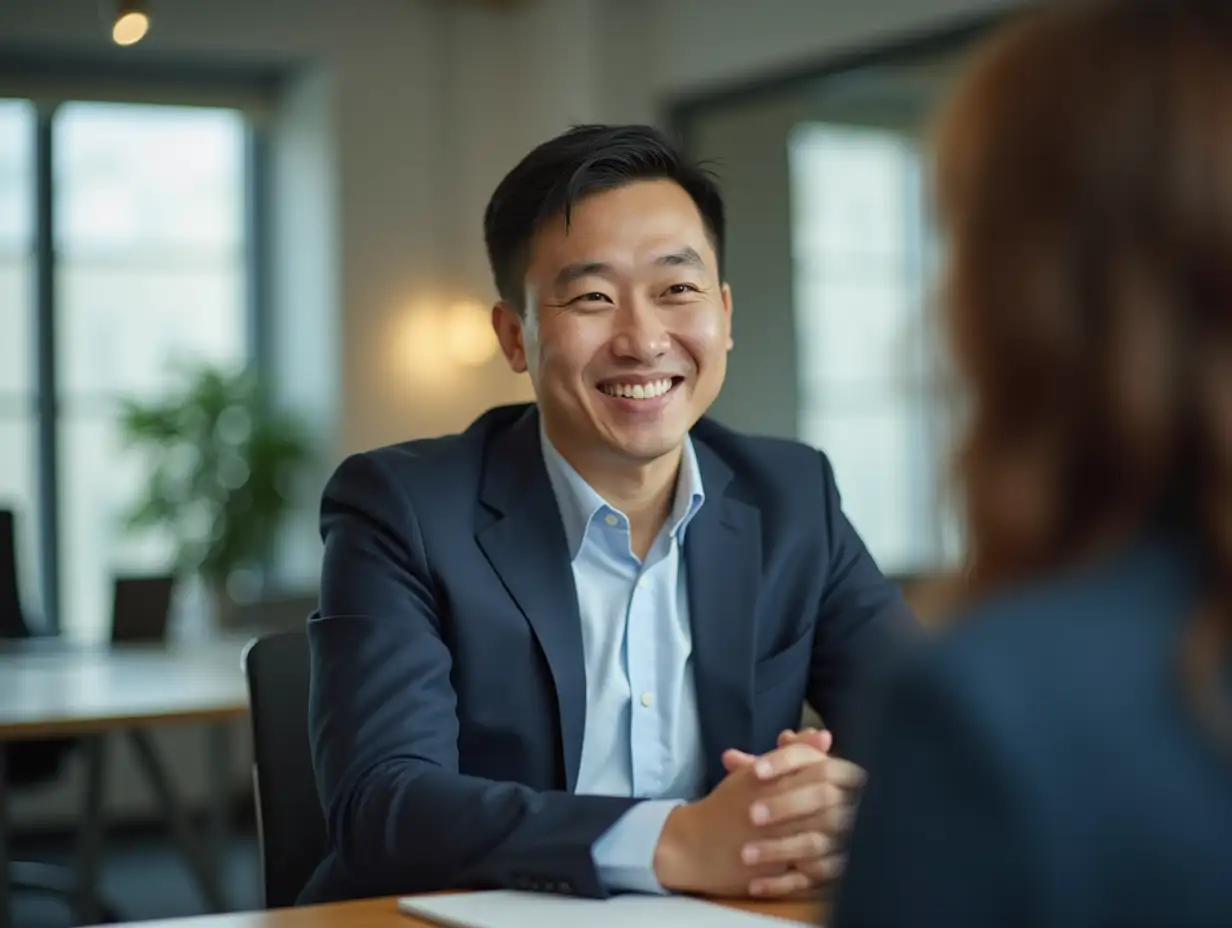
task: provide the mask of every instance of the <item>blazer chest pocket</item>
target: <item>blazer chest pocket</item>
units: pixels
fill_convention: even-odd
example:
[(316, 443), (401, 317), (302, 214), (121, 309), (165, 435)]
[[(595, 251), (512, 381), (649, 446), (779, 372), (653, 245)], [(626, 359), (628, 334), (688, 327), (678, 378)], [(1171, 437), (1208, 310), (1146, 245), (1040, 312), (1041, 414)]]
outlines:
[(789, 681), (802, 685), (806, 677), (811, 658), (814, 629), (810, 626), (807, 632), (800, 638), (782, 650), (758, 662), (754, 668), (754, 692), (758, 694), (763, 693)]

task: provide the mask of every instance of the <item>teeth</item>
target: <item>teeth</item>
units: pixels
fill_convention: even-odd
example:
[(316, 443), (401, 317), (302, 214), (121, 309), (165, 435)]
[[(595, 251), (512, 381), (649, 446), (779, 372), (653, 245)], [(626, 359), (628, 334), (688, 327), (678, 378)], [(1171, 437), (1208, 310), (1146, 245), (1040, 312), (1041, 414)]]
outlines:
[(666, 393), (672, 388), (672, 379), (664, 379), (644, 384), (609, 384), (602, 387), (603, 392), (611, 396), (635, 399), (653, 399)]

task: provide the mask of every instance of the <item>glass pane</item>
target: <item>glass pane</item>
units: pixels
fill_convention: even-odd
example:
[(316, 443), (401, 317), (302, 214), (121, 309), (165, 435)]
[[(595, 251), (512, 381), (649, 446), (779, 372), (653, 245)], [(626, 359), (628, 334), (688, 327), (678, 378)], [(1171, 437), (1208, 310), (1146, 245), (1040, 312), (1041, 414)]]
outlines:
[(793, 247), (798, 257), (805, 259), (819, 252), (829, 254), (900, 256), (908, 246), (913, 207), (908, 198), (912, 176), (918, 157), (908, 139), (900, 134), (884, 130), (823, 124), (807, 124), (797, 127), (791, 136), (789, 152), (793, 203)]
[(35, 136), (35, 110), (27, 101), (0, 100), (0, 395), (30, 394), (34, 384), (34, 311), (31, 288), (33, 263), (31, 255), (34, 208), (33, 147)]
[(100, 640), (108, 634), (112, 575), (118, 571), (165, 570), (172, 552), (168, 539), (145, 533), (138, 538), (125, 530), (124, 521), (147, 477), (140, 457), (123, 453), (115, 422), (117, 398), (158, 399), (177, 363), (205, 360), (229, 365), (243, 360), (248, 352), (244, 244), (244, 124), (239, 113), (206, 109), (114, 104), (73, 103), (62, 108), (54, 125), (59, 310), (58, 367), (64, 412), (58, 428), (62, 446), (62, 628), (75, 639)]
[(14, 511), (17, 530), (18, 581), (24, 611), (32, 624), (42, 624), (39, 573), (38, 474), (35, 457), (37, 441), (34, 416), (15, 414), (14, 405), (6, 401), (0, 416), (0, 508)]
[(236, 251), (242, 244), (244, 202), (242, 196), (244, 155), (242, 114), (229, 110), (77, 102), (62, 106), (55, 124), (56, 246), (73, 251), (129, 252), (137, 246), (173, 251), (186, 247)]
[(863, 386), (875, 391), (891, 389), (898, 384), (916, 377), (920, 370), (918, 336), (912, 323), (920, 314), (916, 294), (893, 277), (867, 280), (861, 284), (833, 282), (805, 270), (797, 275), (795, 297), (799, 322), (797, 331), (801, 378), (807, 384), (845, 383)]
[(147, 476), (139, 456), (124, 449), (112, 414), (64, 414), (57, 425), (62, 457), (61, 491), (62, 495), (60, 551), (62, 576), (60, 612), (62, 634), (71, 639), (90, 642), (102, 641), (109, 635), (113, 575), (120, 573), (158, 572), (170, 566), (172, 549), (169, 540), (154, 533), (142, 533), (139, 537), (125, 530), (124, 521)]
[(206, 359), (227, 364), (243, 356), (246, 334), (244, 265), (237, 259), (205, 260), (190, 268), (158, 261), (157, 255), (147, 254), (131, 262), (90, 258), (65, 260), (59, 268), (62, 322), (59, 349), (61, 388), (68, 401), (105, 395), (155, 397), (175, 380), (174, 363), (180, 359)]
[(34, 325), (35, 313), (32, 289), (33, 262), (27, 253), (7, 252), (0, 249), (0, 395), (32, 397), (35, 387), (35, 365), (36, 349)]
[(856, 414), (817, 415), (804, 420), (802, 439), (826, 452), (832, 462), (844, 510), (883, 571), (893, 573), (913, 571), (939, 563), (944, 557), (936, 534), (937, 474), (927, 465), (938, 458), (930, 444), (924, 404), (904, 403)]
[(35, 110), (27, 100), (0, 100), (0, 252), (25, 251), (31, 246), (34, 214), (33, 147), (35, 136)]

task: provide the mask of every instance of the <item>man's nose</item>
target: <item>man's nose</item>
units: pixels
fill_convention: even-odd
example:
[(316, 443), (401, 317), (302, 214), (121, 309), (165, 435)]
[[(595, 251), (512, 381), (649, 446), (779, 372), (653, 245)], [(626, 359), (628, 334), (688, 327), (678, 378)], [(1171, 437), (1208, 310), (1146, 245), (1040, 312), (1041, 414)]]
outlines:
[(641, 301), (624, 304), (618, 311), (616, 336), (613, 340), (613, 349), (617, 355), (647, 364), (654, 363), (669, 352), (671, 345), (671, 337), (656, 308)]

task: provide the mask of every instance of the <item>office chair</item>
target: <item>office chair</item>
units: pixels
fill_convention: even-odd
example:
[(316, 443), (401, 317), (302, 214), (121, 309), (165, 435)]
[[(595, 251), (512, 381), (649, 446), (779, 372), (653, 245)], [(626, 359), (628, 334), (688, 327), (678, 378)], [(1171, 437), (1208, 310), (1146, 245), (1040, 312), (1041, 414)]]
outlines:
[(29, 638), (30, 633), (23, 614), (19, 589), (16, 544), (16, 521), (14, 511), (0, 508), (0, 638), (8, 640)]
[(111, 642), (116, 643), (159, 643), (165, 641), (175, 584), (174, 576), (155, 575), (151, 576), (119, 576), (114, 579), (113, 590), (112, 623)]
[[(4, 751), (5, 787), (9, 793), (53, 782), (59, 777), (71, 752), (78, 746), (78, 740), (70, 738), (58, 738), (0, 743), (0, 751)], [(18, 581), (16, 534), (16, 517), (12, 510), (0, 509), (0, 640), (26, 640), (36, 637), (23, 610)], [(49, 894), (61, 898), (72, 906), (79, 892), (79, 882), (71, 868), (34, 861), (8, 861), (10, 883), (13, 889)], [(100, 914), (105, 921), (121, 921), (112, 908), (99, 901)]]
[(244, 653), (244, 665), (249, 689), (258, 836), (262, 865), (263, 902), (266, 908), (291, 907), (326, 853), (328, 839), (313, 772), (307, 722), (310, 673), (310, 659), (306, 632), (298, 630), (265, 635), (251, 642)]

